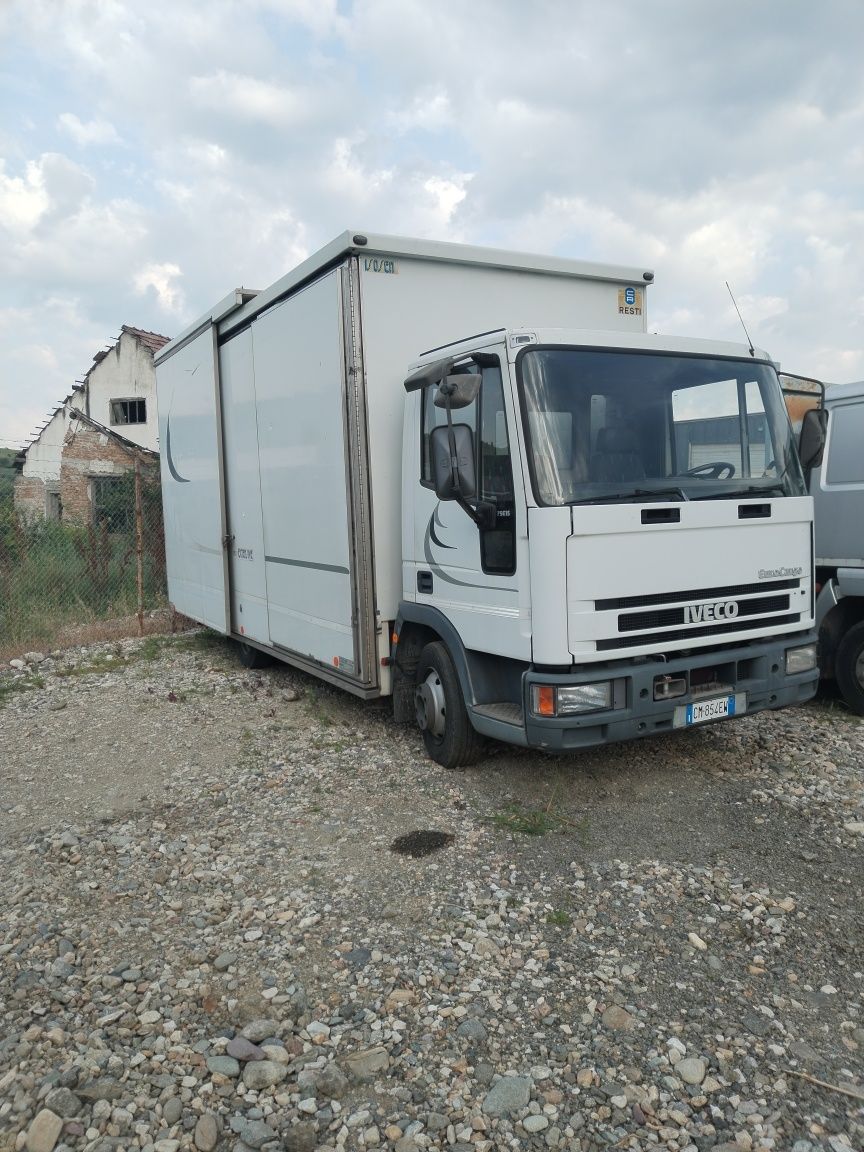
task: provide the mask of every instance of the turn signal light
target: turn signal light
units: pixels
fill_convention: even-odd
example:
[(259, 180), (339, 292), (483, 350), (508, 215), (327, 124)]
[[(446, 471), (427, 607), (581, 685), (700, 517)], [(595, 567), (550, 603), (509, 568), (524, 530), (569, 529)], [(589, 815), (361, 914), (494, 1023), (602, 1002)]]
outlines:
[(548, 685), (536, 685), (533, 689), (534, 698), (533, 707), (535, 714), (548, 717), (554, 717), (556, 714), (556, 707), (555, 688)]

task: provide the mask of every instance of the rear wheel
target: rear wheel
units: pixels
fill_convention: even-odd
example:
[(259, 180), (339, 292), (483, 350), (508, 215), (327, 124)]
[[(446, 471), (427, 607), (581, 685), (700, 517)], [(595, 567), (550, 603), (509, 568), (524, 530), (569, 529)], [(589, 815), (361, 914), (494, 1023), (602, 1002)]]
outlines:
[(464, 702), (460, 683), (451, 657), (445, 645), (436, 641), (425, 646), (421, 652), (416, 671), (415, 706), (416, 716), (429, 756), (443, 767), (450, 769), (467, 766), (483, 757), (484, 741), (471, 725)]
[(236, 641), (239, 658), (242, 664), (249, 669), (257, 669), (269, 666), (274, 663), (273, 657), (267, 653), (262, 651), (243, 641)]
[(835, 660), (835, 678), (845, 701), (856, 714), (864, 716), (864, 622), (859, 622), (848, 631), (838, 645)]

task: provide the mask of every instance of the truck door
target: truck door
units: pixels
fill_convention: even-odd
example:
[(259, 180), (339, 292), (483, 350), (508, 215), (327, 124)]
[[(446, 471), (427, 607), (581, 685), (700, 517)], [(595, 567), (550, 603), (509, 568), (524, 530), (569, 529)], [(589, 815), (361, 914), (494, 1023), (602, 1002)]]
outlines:
[(429, 446), (431, 429), (446, 423), (446, 412), (434, 405), (435, 387), (424, 388), (420, 407), (421, 433), (420, 483), (417, 492), (415, 524), (416, 602), (438, 608), (456, 627), (466, 648), (517, 658), (529, 658), (528, 622), (519, 620), (519, 538), (524, 536), (524, 499), (517, 499), (511, 445), (516, 441), (509, 378), (503, 375), (499, 356), (494, 363), (483, 363), (481, 392), (471, 406), (453, 413), (454, 422), (468, 425), (474, 438), (479, 499), (495, 505), (494, 525), (481, 530), (455, 502), (441, 502), (436, 497), (432, 481)]

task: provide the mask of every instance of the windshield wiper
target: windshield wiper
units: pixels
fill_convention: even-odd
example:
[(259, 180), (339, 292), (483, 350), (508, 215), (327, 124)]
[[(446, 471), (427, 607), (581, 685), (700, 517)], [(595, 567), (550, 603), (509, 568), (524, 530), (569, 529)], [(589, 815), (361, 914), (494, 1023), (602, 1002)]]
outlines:
[(569, 502), (576, 505), (591, 505), (629, 501), (641, 497), (651, 497), (659, 500), (663, 500), (673, 496), (682, 501), (686, 501), (690, 499), (682, 487), (671, 486), (666, 488), (652, 489), (636, 488), (620, 493), (612, 493), (602, 496)]

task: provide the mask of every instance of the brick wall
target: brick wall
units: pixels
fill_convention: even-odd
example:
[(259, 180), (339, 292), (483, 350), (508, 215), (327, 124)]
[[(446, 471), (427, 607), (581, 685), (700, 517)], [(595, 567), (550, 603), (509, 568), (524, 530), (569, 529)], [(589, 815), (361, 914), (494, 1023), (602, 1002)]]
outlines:
[(91, 520), (92, 514), (90, 481), (92, 477), (120, 475), (134, 468), (134, 460), (129, 449), (125, 450), (110, 437), (94, 429), (79, 425), (67, 434), (62, 457), (60, 476), (60, 492), (63, 510), (63, 519), (85, 523)]
[(44, 519), (46, 507), (46, 488), (44, 480), (39, 477), (27, 477), (19, 475), (14, 479), (13, 494), (14, 508), (21, 520), (28, 522), (39, 519)]

